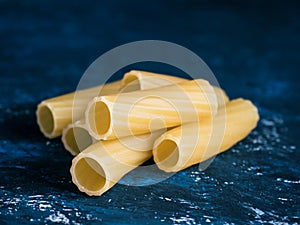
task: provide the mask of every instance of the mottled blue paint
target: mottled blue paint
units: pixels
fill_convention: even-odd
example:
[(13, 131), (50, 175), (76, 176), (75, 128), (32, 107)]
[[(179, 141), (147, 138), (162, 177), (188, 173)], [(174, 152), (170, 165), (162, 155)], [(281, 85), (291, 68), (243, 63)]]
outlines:
[[(262, 1), (236, 2), (217, 1), (213, 4), (208, 1), (139, 1), (106, 3), (98, 1), (5, 1), (0, 1), (0, 160), (0, 224), (54, 224), (204, 224), (208, 223), (231, 224), (291, 224), (300, 222), (300, 200), (299, 135), (300, 131), (299, 90), (300, 59), (299, 55), (300, 25), (299, 6), (296, 1)], [(106, 51), (123, 43), (144, 39), (157, 39), (175, 42), (189, 48), (205, 60), (214, 72), (221, 85), (229, 94), (231, 98), (244, 97), (252, 100), (259, 108), (261, 119), (258, 127), (251, 135), (227, 152), (218, 156), (210, 167), (201, 173), (196, 165), (180, 172), (163, 182), (150, 186), (140, 187), (117, 185), (101, 197), (89, 197), (80, 193), (72, 183), (69, 171), (72, 157), (63, 149), (60, 140), (48, 140), (41, 135), (36, 124), (35, 109), (40, 100), (74, 90), (83, 72), (95, 58)], [(140, 68), (185, 76), (179, 70), (157, 64), (140, 64), (123, 69)]]

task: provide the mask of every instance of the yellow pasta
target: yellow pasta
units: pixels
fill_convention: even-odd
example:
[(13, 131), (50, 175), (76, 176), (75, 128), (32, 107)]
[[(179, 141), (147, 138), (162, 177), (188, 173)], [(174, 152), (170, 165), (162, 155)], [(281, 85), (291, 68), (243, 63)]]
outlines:
[(144, 71), (132, 70), (129, 72), (124, 74), (124, 76), (122, 80), (121, 89), (126, 90), (126, 92), (131, 91), (144, 90), (151, 89), (159, 87), (166, 86), (178, 83), (184, 81), (186, 81), (186, 79), (174, 76), (167, 75), (149, 72)]
[(96, 97), (90, 102), (86, 112), (86, 120), (90, 134), (96, 139), (101, 139), (105, 140), (146, 133), (163, 128), (173, 127), (187, 122), (194, 121), (207, 117), (210, 118), (216, 114), (218, 106), (216, 94), (212, 86), (207, 81), (199, 79), (200, 80), (184, 81), (177, 84), (143, 91), (137, 91), (115, 95)]
[[(67, 94), (53, 98), (42, 101), (38, 106), (36, 114), (37, 114), (37, 121), (41, 131), (46, 137), (50, 138), (54, 138), (59, 136), (62, 134), (62, 130), (70, 123), (72, 122), (72, 115), (73, 117), (73, 121), (79, 120), (84, 116), (84, 112), (88, 103), (93, 97), (101, 95), (107, 95), (111, 94), (118, 93), (120, 89), (121, 81), (114, 82), (103, 85)], [(76, 94), (76, 105), (73, 105), (75, 97)]]
[(153, 151), (154, 160), (159, 168), (167, 172), (176, 172), (194, 164), (199, 163), (208, 159), (219, 153), (225, 151), (244, 138), (256, 127), (259, 117), (257, 109), (249, 100), (237, 99), (227, 103), (225, 110), (221, 110), (213, 120), (208, 119), (199, 123), (194, 123), (186, 124), (168, 131), (156, 140)]
[[(121, 87), (122, 92), (127, 92), (140, 90), (144, 90), (156, 88), (164, 86), (173, 85), (180, 82), (187, 81), (187, 79), (169, 75), (135, 70), (131, 70), (131, 71), (125, 74), (122, 80)], [(225, 92), (221, 88), (214, 86), (213, 87), (216, 93), (218, 101), (218, 105), (225, 105), (223, 104), (229, 101), (228, 97)]]
[(65, 128), (64, 129), (62, 135), (62, 141), (66, 150), (70, 152), (72, 155), (76, 155), (97, 141), (89, 134), (89, 133), (85, 123), (84, 119), (77, 121), (74, 123), (70, 124)]
[[(143, 90), (150, 89), (156, 87), (165, 86), (169, 84), (176, 83), (181, 81), (185, 81), (185, 79), (167, 75), (153, 73), (142, 71), (137, 71), (133, 70), (125, 74), (122, 80), (121, 90), (127, 92), (135, 90)], [(81, 120), (67, 126), (63, 131), (62, 138), (66, 151), (67, 150), (73, 155), (77, 155), (91, 144), (95, 143), (95, 139), (89, 135), (84, 119)], [(220, 88), (214, 87), (215, 92), (217, 96), (218, 101), (218, 105), (224, 105), (224, 101), (227, 102), (228, 98), (225, 92)], [(134, 85), (136, 80), (138, 82), (138, 86)], [(133, 84), (134, 88), (129, 88)]]
[(209, 82), (201, 79), (191, 80), (169, 75), (133, 70), (124, 75), (122, 80), (41, 101), (36, 112), (39, 126), (43, 134), (50, 139), (62, 135), (62, 140), (65, 147), (74, 157), (70, 171), (73, 183), (83, 192), (91, 196), (100, 196), (118, 182), (123, 176), (143, 163), (153, 156), (155, 162), (160, 169), (166, 172), (175, 172), (204, 161), (220, 153), (225, 151), (244, 138), (256, 127), (259, 117), (256, 107), (249, 100), (239, 99), (231, 101), (221, 88), (210, 85)]
[(90, 146), (73, 159), (70, 171), (72, 176), (72, 181), (78, 187), (80, 191), (84, 192), (89, 195), (99, 196), (108, 190), (114, 185), (126, 174), (149, 159), (152, 155), (153, 144), (155, 140), (164, 131), (157, 131), (151, 134), (142, 135), (138, 137), (129, 136), (125, 138), (106, 141), (100, 141)]

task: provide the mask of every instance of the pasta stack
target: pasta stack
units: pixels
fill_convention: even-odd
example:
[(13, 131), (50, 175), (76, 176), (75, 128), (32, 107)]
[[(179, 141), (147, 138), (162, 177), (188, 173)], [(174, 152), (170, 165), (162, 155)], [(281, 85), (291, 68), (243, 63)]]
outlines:
[(132, 70), (124, 75), (122, 80), (83, 90), (43, 101), (38, 105), (37, 114), (37, 121), (43, 134), (50, 139), (62, 135), (62, 140), (65, 147), (74, 157), (70, 171), (73, 183), (83, 192), (92, 196), (100, 196), (114, 185), (125, 175), (152, 157), (159, 168), (166, 172), (177, 172), (190, 166), (204, 161), (220, 153), (225, 151), (244, 138), (255, 128), (259, 119), (257, 108), (248, 100), (241, 99), (229, 100), (225, 92), (220, 88), (211, 85), (208, 81), (200, 79), (190, 80), (168, 75)]

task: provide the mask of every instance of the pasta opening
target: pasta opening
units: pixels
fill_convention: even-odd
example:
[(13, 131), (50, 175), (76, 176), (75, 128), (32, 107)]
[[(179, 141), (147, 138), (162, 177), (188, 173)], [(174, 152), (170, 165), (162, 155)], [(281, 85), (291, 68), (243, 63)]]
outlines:
[(74, 128), (70, 128), (66, 133), (65, 139), (66, 141), (66, 148), (67, 148), (75, 154), (78, 154), (89, 146), (93, 144), (93, 142), (92, 137), (91, 137), (86, 129), (79, 127), (72, 127)]
[(95, 160), (91, 158), (82, 158), (76, 163), (75, 168), (75, 176), (79, 185), (82, 186), (89, 191), (98, 191), (104, 187), (106, 183), (106, 178), (105, 173), (103, 169), (99, 163)]
[(95, 128), (97, 132), (99, 135), (103, 135), (107, 133), (110, 127), (111, 121), (110, 111), (108, 107), (105, 103), (100, 101), (95, 103), (95, 108), (96, 115), (94, 119), (95, 123)]
[(43, 105), (45, 106), (41, 106), (38, 111), (39, 124), (40, 124), (42, 130), (49, 135), (53, 132), (54, 128), (54, 118), (52, 112), (48, 107), (49, 106)]
[(141, 90), (141, 85), (139, 79), (136, 75), (130, 74), (128, 74), (124, 77), (123, 82), (124, 82), (123, 85), (123, 91), (128, 92)]
[(174, 167), (177, 163), (179, 159), (179, 151), (177, 145), (173, 140), (165, 139), (156, 147), (156, 154), (158, 163), (163, 167), (170, 168), (170, 167)]

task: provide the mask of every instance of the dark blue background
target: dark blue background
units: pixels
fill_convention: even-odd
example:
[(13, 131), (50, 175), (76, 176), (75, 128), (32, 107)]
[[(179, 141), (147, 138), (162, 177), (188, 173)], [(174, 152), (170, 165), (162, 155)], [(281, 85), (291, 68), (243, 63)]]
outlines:
[[(97, 223), (110, 224), (166, 224), (231, 223), (241, 224), (250, 223), (274, 223), (278, 222), (295, 223), (300, 221), (300, 186), (299, 149), (300, 115), (299, 111), (300, 37), (300, 8), (296, 1), (186, 1), (180, 0), (115, 2), (89, 1), (10, 1), (0, 0), (0, 179), (0, 224), (31, 223), (93, 224)], [(169, 41), (185, 46), (199, 55), (213, 70), (219, 82), (231, 98), (242, 97), (252, 100), (259, 108), (261, 119), (258, 127), (250, 136), (227, 152), (217, 157), (211, 166), (204, 172), (199, 172), (196, 165), (159, 184), (143, 187), (117, 185), (101, 197), (88, 197), (80, 193), (70, 180), (69, 168), (72, 158), (63, 148), (59, 140), (48, 140), (40, 133), (35, 121), (36, 104), (43, 99), (74, 90), (85, 69), (99, 56), (114, 47), (128, 42), (146, 39), (155, 39)]]

